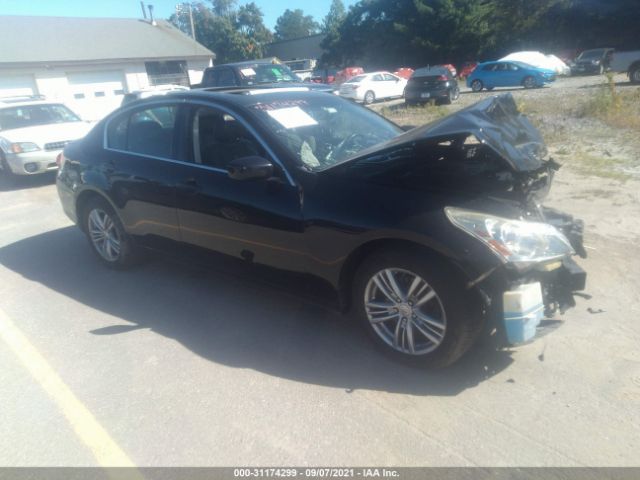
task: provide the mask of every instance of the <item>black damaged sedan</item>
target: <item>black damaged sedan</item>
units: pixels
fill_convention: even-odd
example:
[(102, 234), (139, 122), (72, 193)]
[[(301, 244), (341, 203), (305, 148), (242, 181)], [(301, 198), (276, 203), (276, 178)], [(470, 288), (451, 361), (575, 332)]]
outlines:
[(84, 231), (95, 254), (105, 265), (116, 268), (130, 267), (144, 248), (214, 252), (275, 269), (313, 276), (331, 288), (342, 309), (357, 317), (376, 343), (395, 357), (431, 366), (447, 366), (463, 355), (482, 332), (496, 331), (508, 343), (521, 343), (534, 337), (541, 317), (574, 306), (573, 292), (584, 288), (586, 275), (571, 257), (584, 254), (581, 221), (541, 205), (559, 165), (547, 158), (544, 144), (537, 130), (518, 112), (511, 95), (495, 96), (429, 125), (406, 131), (369, 110), (333, 95), (297, 90), (239, 90), (229, 93), (191, 91), (131, 103), (106, 117), (83, 140), (67, 145), (56, 182), (64, 211)]

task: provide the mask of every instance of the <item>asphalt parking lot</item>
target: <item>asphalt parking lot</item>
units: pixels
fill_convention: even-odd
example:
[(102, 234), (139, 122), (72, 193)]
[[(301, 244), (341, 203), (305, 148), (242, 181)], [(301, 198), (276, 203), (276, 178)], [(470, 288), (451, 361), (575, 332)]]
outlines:
[[(622, 237), (597, 227), (602, 221), (589, 198), (572, 200), (571, 211), (581, 214), (593, 228), (587, 235), (590, 257), (579, 262), (589, 272), (588, 299), (579, 298), (577, 307), (558, 318), (557, 328), (528, 345), (501, 351), (480, 345), (453, 368), (432, 372), (397, 365), (379, 354), (355, 325), (340, 315), (280, 289), (266, 287), (239, 276), (158, 259), (126, 272), (108, 271), (94, 258), (81, 232), (62, 214), (52, 176), (28, 178), (0, 188), (0, 395), (5, 414), (0, 426), (0, 466), (78, 466), (111, 465), (164, 466), (278, 465), (475, 466), (637, 466), (640, 447), (640, 350), (638, 257), (634, 253), (640, 233), (636, 225)], [(551, 203), (566, 207), (577, 178), (561, 171)]]

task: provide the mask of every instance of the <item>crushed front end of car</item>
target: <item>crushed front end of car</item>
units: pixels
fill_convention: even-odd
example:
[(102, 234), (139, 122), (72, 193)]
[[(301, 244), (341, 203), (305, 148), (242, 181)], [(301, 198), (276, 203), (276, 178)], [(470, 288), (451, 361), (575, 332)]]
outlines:
[(574, 260), (575, 256), (586, 257), (583, 241), (583, 222), (568, 214), (543, 206), (559, 164), (550, 158), (540, 133), (518, 110), (512, 95), (506, 94), (488, 98), (433, 123), (413, 129), (383, 144), (370, 148), (349, 161), (349, 167), (375, 182), (412, 192), (414, 205), (428, 198), (428, 210), (439, 210), (446, 219), (433, 228), (434, 214), (426, 212), (423, 221), (413, 222), (410, 228), (426, 236), (425, 245), (441, 245), (440, 251), (462, 271), (467, 280), (467, 288), (476, 292), (484, 304), (487, 325), (496, 329), (509, 344), (524, 343), (534, 337), (543, 317), (551, 317), (575, 306), (574, 294), (586, 287), (586, 273)]
[(439, 136), (448, 129), (457, 130), (465, 123), (469, 135), (473, 135), (485, 149), (485, 153), (491, 151), (511, 167), (509, 175), (501, 174), (508, 184), (504, 192), (493, 191), (485, 198), (476, 202), (477, 210), (473, 209), (473, 203), (464, 202), (462, 208), (454, 206), (445, 208), (446, 216), (453, 225), (482, 243), (499, 261), (500, 266), (475, 278), (470, 286), (479, 291), (485, 301), (489, 326), (495, 326), (509, 345), (527, 342), (535, 336), (543, 318), (553, 316), (575, 306), (574, 294), (586, 287), (586, 272), (573, 260), (574, 256), (587, 257), (583, 243), (584, 223), (569, 214), (543, 206), (542, 202), (549, 192), (553, 178), (560, 165), (548, 157), (546, 147), (537, 129), (519, 112), (511, 95), (502, 95), (461, 112), (458, 120), (441, 126)]

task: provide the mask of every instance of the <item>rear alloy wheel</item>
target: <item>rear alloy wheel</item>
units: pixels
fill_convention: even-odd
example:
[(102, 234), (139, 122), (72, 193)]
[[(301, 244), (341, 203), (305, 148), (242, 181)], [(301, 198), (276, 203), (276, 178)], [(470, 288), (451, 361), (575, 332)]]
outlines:
[(473, 92), (480, 92), (483, 88), (483, 83), (479, 80), (475, 79), (471, 84), (471, 88)]
[(375, 95), (373, 91), (367, 91), (365, 94), (364, 99), (364, 103), (365, 105), (369, 105), (373, 103), (375, 100)]
[(482, 326), (481, 310), (474, 307), (479, 303), (464, 288), (464, 284), (455, 280), (451, 270), (445, 263), (434, 259), (427, 262), (418, 254), (396, 251), (389, 251), (376, 254), (368, 259), (359, 270), (354, 291), (354, 301), (360, 317), (374, 342), (387, 353), (400, 360), (424, 366), (439, 367), (451, 364), (466, 352), (477, 336)]
[(103, 263), (113, 268), (120, 269), (128, 267), (134, 263), (137, 258), (136, 252), (132, 241), (124, 229), (114, 210), (108, 202), (101, 198), (91, 199), (84, 209), (83, 224), (85, 231), (94, 252)]
[(536, 87), (536, 83), (535, 79), (531, 76), (527, 76), (523, 81), (523, 86), (528, 89), (534, 88)]

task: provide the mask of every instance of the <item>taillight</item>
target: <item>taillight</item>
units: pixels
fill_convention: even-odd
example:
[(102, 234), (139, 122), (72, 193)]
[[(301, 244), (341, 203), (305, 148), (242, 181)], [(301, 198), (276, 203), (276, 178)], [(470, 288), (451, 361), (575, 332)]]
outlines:
[(60, 168), (64, 165), (65, 160), (66, 160), (62, 152), (58, 154), (56, 158), (56, 163), (59, 169)]

